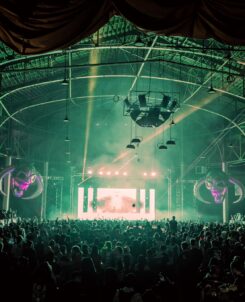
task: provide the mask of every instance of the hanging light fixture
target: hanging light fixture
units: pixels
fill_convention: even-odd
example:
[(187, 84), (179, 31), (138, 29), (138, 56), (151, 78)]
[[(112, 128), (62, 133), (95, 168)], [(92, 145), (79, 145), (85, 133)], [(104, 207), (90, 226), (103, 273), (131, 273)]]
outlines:
[[(68, 143), (66, 145), (66, 149), (65, 154), (69, 156), (71, 154), (70, 149), (70, 144), (68, 140)], [(69, 137), (68, 138), (69, 140)]]
[(69, 119), (67, 115), (66, 115), (64, 119), (65, 124), (67, 122), (69, 122)]
[(165, 143), (168, 145), (176, 145), (176, 144), (175, 140), (170, 139), (171, 140), (169, 140)]
[(130, 143), (131, 144), (129, 144), (125, 147), (128, 149), (135, 149), (135, 145), (134, 145)]
[(130, 138), (131, 136), (130, 143), (125, 147), (128, 149), (135, 149), (135, 146), (132, 142), (132, 121), (131, 119), (130, 130)]
[(65, 116), (63, 121), (65, 122), (63, 123), (68, 123), (69, 122), (68, 111), (68, 99), (66, 96), (66, 105), (65, 112)]
[(171, 117), (171, 120), (170, 125), (172, 126), (176, 125), (176, 124), (173, 118), (173, 114)]
[(169, 125), (170, 135), (169, 140), (165, 143), (168, 145), (176, 145), (175, 141), (176, 140), (172, 139), (172, 124), (173, 126), (172, 121)]
[(140, 35), (137, 35), (134, 42), (134, 45), (140, 47), (145, 46), (145, 44)]
[(69, 83), (67, 78), (64, 78), (62, 82), (61, 81), (61, 85), (65, 86), (69, 85)]
[(209, 88), (208, 91), (209, 94), (213, 94), (217, 92), (216, 91), (213, 87), (213, 84), (211, 83)]
[(210, 82), (210, 86), (208, 90), (209, 95), (210, 94), (212, 94), (216, 93), (216, 91), (213, 86), (213, 53), (211, 50), (211, 71)]
[(132, 139), (131, 142), (131, 143), (135, 144), (139, 144), (142, 140), (140, 137), (136, 137)]
[(69, 135), (69, 125), (67, 122), (66, 127), (66, 136), (64, 141), (66, 142), (70, 142), (71, 141)]
[(168, 149), (166, 145), (163, 144), (165, 143), (161, 143), (159, 144), (158, 145), (158, 149), (160, 150), (164, 150)]
[(143, 138), (137, 135), (137, 125), (135, 122), (134, 126), (135, 130), (135, 137), (131, 140), (131, 144), (137, 144), (138, 146), (139, 142), (140, 144)]
[[(69, 99), (68, 96), (69, 92), (67, 87), (66, 92), (65, 109), (65, 116), (63, 120), (63, 122), (66, 124), (65, 128), (66, 126), (66, 133), (65, 142), (70, 142), (69, 131), (69, 126), (68, 122), (70, 121), (69, 118), (69, 108), (68, 110), (69, 102), (68, 103)], [(69, 81), (67, 80), (70, 80), (66, 78), (66, 51), (65, 54), (65, 76), (64, 81), (66, 80), (68, 84)], [(68, 145), (69, 149), (67, 149), (69, 152), (69, 153), (66, 152), (66, 154), (71, 154), (70, 153), (70, 144)]]
[(157, 146), (159, 150), (164, 150), (168, 149), (164, 142), (164, 129), (162, 132), (162, 140)]
[(231, 72), (231, 56), (228, 58), (229, 60), (228, 64), (229, 62), (228, 69), (228, 75), (226, 79), (227, 83), (230, 84), (234, 82), (235, 81), (235, 77)]
[(65, 86), (69, 85), (69, 82), (67, 78), (67, 54), (65, 49), (64, 52), (64, 77), (62, 83), (61, 81), (61, 85)]
[(66, 155), (66, 161), (69, 165), (71, 163), (70, 150), (70, 144), (68, 140), (67, 146), (68, 150), (67, 148)]

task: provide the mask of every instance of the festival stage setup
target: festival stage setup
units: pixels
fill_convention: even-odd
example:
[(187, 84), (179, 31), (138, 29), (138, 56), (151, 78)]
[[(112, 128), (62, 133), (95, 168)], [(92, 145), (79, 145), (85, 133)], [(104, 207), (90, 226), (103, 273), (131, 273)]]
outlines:
[(232, 1), (167, 1), (106, 1), (36, 1), (26, 10), (20, 1), (12, 0), (0, 5), (3, 22), (0, 26), (0, 209), (6, 211), (12, 209), (22, 216), (44, 219), (68, 218), (83, 219), (141, 219), (154, 220), (168, 218), (174, 215), (179, 219), (207, 219), (228, 222), (233, 214), (245, 215), (244, 187), (245, 181), (245, 78), (244, 71), (245, 59), (244, 4), (240, 0), (234, 5)]

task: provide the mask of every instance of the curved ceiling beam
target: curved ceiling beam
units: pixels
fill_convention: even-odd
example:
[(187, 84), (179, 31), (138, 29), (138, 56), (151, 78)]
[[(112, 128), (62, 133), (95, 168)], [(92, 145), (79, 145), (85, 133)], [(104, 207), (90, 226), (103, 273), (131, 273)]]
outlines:
[(225, 91), (221, 89), (216, 88), (214, 89), (218, 92), (222, 92), (220, 93), (226, 94), (230, 96), (238, 98), (242, 101), (245, 101), (245, 96), (236, 95), (236, 94), (226, 91)]
[(3, 103), (1, 99), (1, 96), (0, 98), (0, 105), (6, 113), (8, 116), (8, 117), (12, 119), (18, 123), (22, 125), (24, 125), (24, 123), (13, 117), (11, 115), (6, 107)]
[[(86, 68), (116, 66), (127, 65), (132, 64), (159, 63), (164, 63), (191, 68), (196, 70), (200, 70), (209, 72), (218, 73), (229, 75), (232, 75), (236, 77), (242, 78), (244, 76), (242, 68), (235, 72), (228, 70), (224, 70), (220, 71), (220, 68), (216, 69), (212, 67), (204, 67), (204, 65), (198, 66), (200, 65), (193, 65), (190, 63), (182, 63), (185, 61), (173, 61), (165, 59), (161, 57), (157, 57), (145, 60), (143, 57), (138, 60), (132, 60), (112, 62), (97, 63), (75, 64), (70, 65), (68, 69), (79, 69)], [(38, 67), (26, 68), (8, 69), (4, 69), (0, 72), (8, 74), (19, 72), (17, 73), (23, 72), (27, 72), (54, 70), (60, 70), (66, 68), (62, 65), (52, 66), (52, 67), (48, 66)], [(189, 57), (188, 59), (195, 62), (198, 60)], [(226, 62), (222, 61), (222, 66), (225, 66)]]
[[(42, 82), (37, 83), (19, 87), (3, 94), (0, 97), (0, 103), (6, 111), (9, 118), (11, 117), (11, 118), (15, 119), (12, 114), (9, 113), (6, 107), (3, 103), (4, 98), (17, 92), (27, 89), (35, 87), (48, 85), (62, 82), (62, 79), (57, 79), (59, 80), (54, 80), (50, 81)], [(160, 80), (169, 81), (177, 83), (181, 83), (196, 86), (202, 87), (204, 86), (194, 82), (177, 79), (176, 79), (165, 77), (147, 76), (145, 75), (140, 77), (143, 79), (148, 79), (150, 78), (154, 80)], [(72, 80), (79, 80), (91, 78), (133, 78), (136, 76), (132, 75), (128, 75), (122, 74), (124, 75), (92, 75), (76, 77), (72, 78)], [(237, 98), (243, 101), (245, 101), (245, 97), (232, 93), (225, 91), (221, 89), (215, 89), (218, 91), (224, 94), (226, 94)], [(20, 121), (16, 120), (17, 122), (21, 123)], [(1, 124), (0, 129), (1, 127), (3, 124)]]
[[(6, 67), (10, 65), (18, 64), (18, 63), (26, 61), (30, 61), (31, 59), (35, 59), (48, 57), (52, 55), (59, 54), (64, 55), (64, 51), (62, 50), (55, 50), (57, 51), (53, 51), (43, 54), (32, 55), (24, 56), (20, 56), (20, 57), (0, 62), (0, 67)], [(97, 45), (96, 50), (105, 50), (122, 49), (131, 50), (129, 49), (137, 50), (137, 49), (149, 51), (152, 47), (151, 46), (145, 47), (147, 46), (127, 46), (123, 45), (121, 46), (98, 46)], [(191, 50), (183, 50), (179, 48), (178, 49), (172, 48), (175, 46), (170, 46), (168, 47), (154, 47), (153, 50), (156, 51), (161, 51), (165, 52), (167, 51), (172, 52), (189, 54), (193, 57), (193, 51)], [(219, 60), (223, 59), (223, 56), (218, 56), (214, 54), (210, 54), (202, 51), (201, 47), (199, 52), (195, 52), (195, 55), (214, 59)], [(95, 47), (82, 47), (84, 48), (68, 49), (66, 51), (67, 53), (71, 53), (82, 52), (91, 51), (95, 49)]]
[[(44, 106), (52, 104), (61, 102), (65, 102), (67, 100), (64, 98), (62, 99), (58, 99), (50, 101), (40, 103), (27, 106), (20, 109), (11, 114), (11, 116), (5, 118), (0, 125), (0, 128), (7, 122), (9, 118), (11, 118), (16, 115), (20, 113), (29, 109), (36, 108), (34, 107)], [(188, 104), (185, 104), (185, 106), (191, 107), (196, 109), (199, 110), (205, 111), (209, 113), (213, 114), (222, 118), (228, 121), (232, 124), (245, 136), (245, 133), (238, 124), (226, 116), (216, 112), (200, 107)], [(91, 96), (88, 95), (84, 96), (76, 97), (73, 99), (78, 99), (83, 100), (81, 99), (86, 99), (90, 98), (91, 99), (105, 97), (111, 97), (111, 95), (95, 95)]]
[[(59, 80), (54, 80), (36, 83), (24, 86), (19, 87), (5, 93), (0, 96), (0, 101), (4, 99), (7, 96), (11, 95), (15, 93), (23, 90), (40, 86), (43, 86), (58, 83), (62, 84), (61, 83), (63, 79), (57, 79)], [(92, 75), (84, 76), (74, 77), (70, 80), (78, 80), (96, 78), (135, 78), (135, 75), (127, 75), (124, 74), (120, 75)], [(141, 78), (147, 79), (152, 78), (150, 79), (161, 80), (170, 81), (174, 82), (187, 84), (197, 86), (201, 85), (194, 82), (169, 78), (167, 77), (141, 76)]]

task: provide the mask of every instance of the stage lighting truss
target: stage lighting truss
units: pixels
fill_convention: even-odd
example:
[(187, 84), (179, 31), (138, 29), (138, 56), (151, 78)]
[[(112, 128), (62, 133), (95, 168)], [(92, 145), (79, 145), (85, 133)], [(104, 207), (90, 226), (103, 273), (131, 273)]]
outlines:
[(171, 115), (176, 112), (179, 108), (179, 92), (157, 92), (153, 91), (147, 92), (139, 91), (135, 91), (130, 93), (130, 95), (124, 99), (124, 105), (123, 116), (130, 116), (134, 122), (138, 125), (142, 127), (158, 127), (168, 120)]

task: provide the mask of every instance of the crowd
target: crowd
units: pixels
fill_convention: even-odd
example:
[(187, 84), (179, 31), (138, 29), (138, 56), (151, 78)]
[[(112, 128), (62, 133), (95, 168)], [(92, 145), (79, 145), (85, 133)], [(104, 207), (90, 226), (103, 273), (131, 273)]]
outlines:
[(244, 273), (245, 247), (245, 226), (241, 220), (226, 224), (189, 221), (176, 221), (174, 216), (171, 220), (152, 221), (98, 220), (90, 221), (70, 220), (38, 221), (38, 219), (19, 219), (0, 225), (0, 247), (1, 301), (23, 301), (27, 302), (72, 301), (143, 302), (156, 302), (171, 301), (175, 302), (195, 301), (200, 302), (223, 301), (237, 302), (245, 301), (245, 277)]
[(0, 223), (1, 221), (4, 222), (8, 222), (9, 220), (17, 218), (17, 212), (11, 209), (7, 210), (9, 211), (2, 209), (0, 211)]

